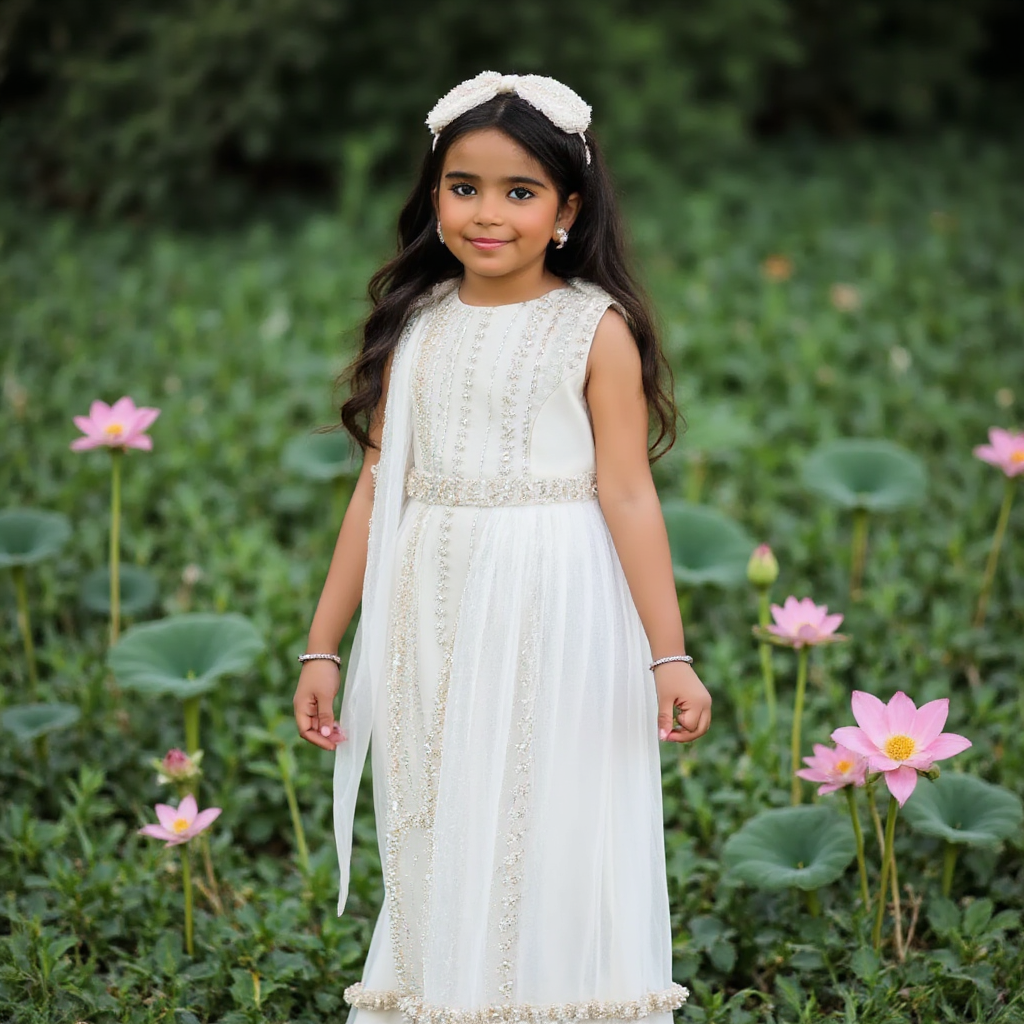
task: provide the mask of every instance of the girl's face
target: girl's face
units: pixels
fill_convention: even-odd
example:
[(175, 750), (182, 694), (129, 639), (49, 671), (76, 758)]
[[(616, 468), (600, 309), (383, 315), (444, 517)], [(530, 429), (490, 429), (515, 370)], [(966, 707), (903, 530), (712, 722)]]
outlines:
[(438, 188), (434, 192), (436, 209), (447, 246), (468, 272), (491, 278), (518, 275), (534, 266), (542, 273), (548, 242), (558, 241), (557, 227), (570, 228), (579, 208), (579, 193), (572, 193), (561, 208), (555, 185), (542, 165), (520, 145), (498, 129), (484, 129), (461, 136), (447, 151)]

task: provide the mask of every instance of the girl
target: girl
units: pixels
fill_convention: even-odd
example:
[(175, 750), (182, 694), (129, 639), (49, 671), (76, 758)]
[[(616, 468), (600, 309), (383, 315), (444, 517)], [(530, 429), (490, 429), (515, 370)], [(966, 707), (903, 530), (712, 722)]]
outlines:
[[(689, 992), (672, 981), (658, 739), (690, 743), (709, 728), (711, 699), (686, 657), (666, 533), (649, 467), (648, 416), (653, 413), (658, 443), (673, 441), (675, 415), (651, 315), (626, 269), (612, 185), (589, 127), (590, 109), (572, 90), (550, 78), (484, 73), (443, 97), (427, 119), (435, 140), (399, 220), (399, 254), (372, 278), (372, 307), (341, 419), (364, 449), (364, 459), (311, 627), (294, 701), (298, 730), (309, 742), (335, 752), (335, 826), (341, 872), (340, 915), (346, 902), (355, 798), (371, 732), (375, 812), (386, 891), (360, 983), (345, 990), (353, 1024), (651, 1018), (665, 1024)], [(337, 723), (338, 644), (361, 598), (362, 608)]]

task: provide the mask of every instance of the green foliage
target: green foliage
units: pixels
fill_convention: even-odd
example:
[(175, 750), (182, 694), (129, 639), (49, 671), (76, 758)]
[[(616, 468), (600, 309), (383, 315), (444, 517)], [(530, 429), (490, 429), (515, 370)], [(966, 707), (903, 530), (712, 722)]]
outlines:
[(32, 509), (7, 509), (0, 512), (0, 569), (36, 563), (54, 555), (64, 546), (72, 533), (68, 518), (62, 514), (49, 511)]
[(813, 890), (838, 880), (857, 854), (854, 835), (850, 819), (825, 806), (805, 806), (764, 810), (744, 824), (741, 829), (729, 837), (723, 849), (724, 862), (733, 876), (753, 886), (768, 890), (794, 888)]
[(746, 567), (754, 544), (740, 525), (713, 508), (694, 505), (675, 499), (668, 499), (662, 505), (671, 550), (674, 573), (677, 587), (710, 584), (726, 587), (738, 585), (746, 581)]
[(426, 147), (425, 114), (445, 90), (485, 68), (556, 75), (578, 90), (595, 109), (595, 128), (622, 179), (635, 183), (656, 167), (690, 168), (743, 145), (753, 130), (806, 126), (844, 136), (865, 128), (917, 130), (947, 125), (951, 119), (1014, 126), (1024, 84), (1012, 40), (1024, 32), (1024, 19), (1011, 0), (861, 0), (841, 7), (818, 0), (648, 0), (644, 3), (520, 0), (492, 18), (465, 0), (443, 0), (427, 5), (406, 0), (378, 6), (327, 0), (164, 0), (157, 4), (125, 4), (110, 0), (16, 0), (1, 21), (0, 172), (9, 187), (51, 204), (116, 212), (188, 212), (195, 218), (246, 214), (253, 189), (311, 187), (323, 194), (339, 183), (347, 210), (368, 180), (405, 178)]
[(904, 815), (912, 827), (924, 834), (938, 837), (953, 843), (980, 844), (995, 844), (1002, 840), (1019, 835), (1024, 817), (1024, 810), (1020, 797), (1004, 788), (974, 777), (957, 773), (946, 773), (930, 784), (920, 784), (904, 808)]
[[(118, 570), (120, 593), (120, 611), (123, 616), (133, 616), (150, 610), (158, 599), (158, 590), (155, 578), (147, 570), (131, 565), (121, 565)], [(93, 571), (83, 578), (80, 589), (80, 600), (83, 606), (91, 611), (107, 616), (110, 612), (110, 590), (111, 574), (108, 566)]]
[(59, 730), (74, 724), (79, 720), (81, 713), (77, 705), (58, 703), (20, 705), (8, 708), (0, 716), (0, 724), (19, 741), (26, 742), (53, 731)]
[(811, 490), (846, 508), (858, 508), (873, 511), (889, 511), (922, 501), (925, 495), (927, 480), (924, 464), (912, 453), (890, 442), (876, 439), (868, 440), (843, 438), (833, 441), (817, 449), (809, 455), (803, 466), (803, 480)]
[(210, 691), (222, 676), (247, 671), (264, 644), (255, 627), (243, 615), (197, 613), (184, 614), (133, 627), (111, 648), (107, 661), (122, 686), (151, 696), (172, 695), (180, 700)]
[[(42, 700), (76, 705), (80, 723), (50, 737), (47, 758), (0, 732), (0, 1019), (17, 1024), (70, 1020), (142, 1022), (286, 1021), (309, 1024), (343, 1016), (342, 988), (358, 979), (383, 893), (368, 771), (359, 798), (350, 902), (338, 919), (330, 754), (301, 743), (278, 760), (307, 630), (341, 523), (326, 500), (278, 508), (273, 497), (294, 481), (280, 457), (290, 438), (337, 419), (331, 382), (351, 353), (367, 279), (392, 244), (395, 196), (361, 194), (351, 220), (319, 215), (286, 230), (255, 223), (242, 232), (198, 237), (135, 227), (88, 231), (70, 220), (3, 215), (0, 251), (1, 488), (8, 502), (55, 510), (72, 520), (72, 538), (29, 578)], [(948, 728), (973, 740), (956, 768), (1019, 793), (1022, 779), (1020, 630), (1024, 605), (1024, 505), (1014, 508), (985, 628), (969, 627), (1004, 483), (970, 454), (992, 425), (1020, 425), (1024, 363), (1024, 210), (1017, 150), (947, 145), (916, 150), (892, 146), (761, 152), (742, 166), (723, 164), (704, 187), (665, 173), (626, 197), (643, 276), (656, 300), (667, 348), (696, 435), (703, 407), (724, 403), (755, 428), (752, 440), (730, 461), (709, 461), (702, 499), (772, 546), (782, 568), (773, 596), (806, 595), (844, 614), (845, 642), (811, 663), (804, 720), (806, 750), (851, 720), (850, 690), (950, 699)], [(810, 918), (791, 893), (754, 890), (724, 877), (723, 847), (757, 812), (788, 803), (788, 781), (766, 771), (756, 749), (761, 724), (754, 595), (738, 590), (693, 602), (686, 643), (714, 697), (713, 727), (697, 744), (661, 750), (675, 977), (694, 993), (680, 1019), (725, 1024), (894, 1024), (974, 1020), (1013, 1024), (1024, 1008), (1020, 916), (1024, 901), (1019, 839), (961, 851), (951, 901), (942, 900), (939, 843), (909, 828), (896, 830), (905, 933), (916, 909), (918, 921), (905, 963), (868, 953), (869, 923), (855, 915), (855, 872), (821, 891), (822, 916)], [(159, 581), (160, 617), (194, 611), (244, 614), (266, 642), (265, 652), (204, 697), (202, 805), (225, 808), (209, 831), (215, 886), (196, 855), (196, 958), (182, 954), (179, 857), (134, 833), (173, 792), (158, 786), (150, 761), (184, 742), (179, 709), (165, 698), (115, 693), (104, 662), (106, 624), (78, 610), (79, 581), (106, 557), (110, 483), (105, 462), (71, 453), (72, 415), (125, 394), (161, 409), (150, 452), (130, 452), (124, 479), (124, 563), (147, 567)], [(926, 463), (929, 500), (873, 523), (862, 601), (847, 604), (847, 515), (804, 490), (799, 471), (808, 451), (836, 437), (889, 437)], [(6, 572), (0, 582), (0, 689), (6, 707), (26, 700), (13, 588)], [(299, 872), (282, 770), (292, 774), (309, 850), (310, 872)], [(789, 733), (790, 656), (777, 652), (780, 737)], [(661, 459), (653, 468), (663, 496), (678, 495), (688, 465)], [(789, 281), (766, 281), (760, 264), (777, 252), (793, 262)], [(852, 286), (860, 301), (834, 303), (834, 284)], [(878, 853), (868, 830), (868, 871), (876, 878)]]

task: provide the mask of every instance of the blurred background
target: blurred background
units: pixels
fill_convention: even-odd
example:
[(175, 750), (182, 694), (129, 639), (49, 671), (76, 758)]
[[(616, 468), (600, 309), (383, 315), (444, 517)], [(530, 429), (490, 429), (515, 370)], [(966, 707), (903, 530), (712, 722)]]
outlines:
[(429, 137), (422, 121), (435, 100), (454, 84), (484, 69), (554, 75), (574, 87), (595, 109), (593, 126), (624, 186), (661, 173), (695, 172), (765, 140), (793, 137), (839, 140), (865, 136), (919, 138), (955, 130), (999, 133), (1018, 129), (1024, 96), (1024, 6), (1014, 0), (715, 0), (559, 0), (523, 0), (497, 8), (461, 0), (372, 4), (341, 0), (159, 0), (130, 4), (112, 0), (7, 0), (0, 9), (0, 173), (5, 191), (41, 205), (112, 215), (241, 218), (266, 197), (302, 196), (323, 200), (371, 175), (376, 183), (408, 178)]

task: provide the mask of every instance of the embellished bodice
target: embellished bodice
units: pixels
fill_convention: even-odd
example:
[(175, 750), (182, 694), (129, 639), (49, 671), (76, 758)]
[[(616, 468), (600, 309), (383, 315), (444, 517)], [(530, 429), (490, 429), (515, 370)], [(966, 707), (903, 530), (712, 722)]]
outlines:
[(412, 370), (413, 434), (413, 467), (406, 482), (410, 496), (439, 504), (522, 504), (591, 496), (594, 491), (594, 444), (583, 391), (587, 357), (597, 323), (613, 299), (597, 285), (574, 279), (536, 299), (500, 306), (471, 306), (460, 301), (456, 279), (438, 286), (419, 315), (424, 318)]

